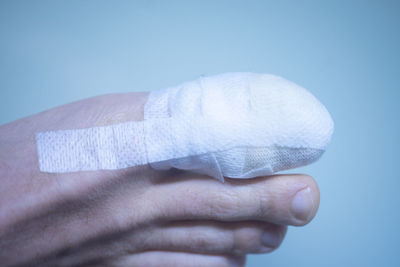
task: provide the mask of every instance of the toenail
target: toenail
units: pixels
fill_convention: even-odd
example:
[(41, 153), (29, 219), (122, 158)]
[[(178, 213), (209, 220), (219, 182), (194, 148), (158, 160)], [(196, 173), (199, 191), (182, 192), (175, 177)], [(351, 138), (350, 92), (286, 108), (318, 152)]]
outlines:
[(291, 209), (292, 213), (296, 219), (307, 222), (311, 219), (312, 213), (314, 209), (315, 204), (314, 203), (314, 199), (310, 187), (301, 190), (297, 192), (292, 201), (292, 205)]
[(279, 246), (280, 242), (281, 242), (280, 237), (278, 234), (269, 232), (264, 232), (262, 236), (261, 241), (263, 245), (264, 246), (268, 248), (275, 248)]

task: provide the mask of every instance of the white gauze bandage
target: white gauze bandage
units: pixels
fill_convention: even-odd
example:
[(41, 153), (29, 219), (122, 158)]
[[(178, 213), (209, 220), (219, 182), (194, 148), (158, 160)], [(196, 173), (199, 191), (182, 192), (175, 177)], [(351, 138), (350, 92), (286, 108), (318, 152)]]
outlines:
[(166, 170), (172, 168), (191, 171), (212, 176), (223, 181), (223, 177), (238, 178), (249, 178), (264, 175), (270, 175), (276, 172), (309, 164), (315, 161), (322, 155), (330, 141), (333, 130), (333, 122), (327, 110), (316, 98), (303, 88), (282, 78), (273, 75), (250, 73), (229, 73), (210, 77), (203, 77), (195, 81), (184, 83), (179, 86), (151, 92), (145, 105), (143, 121), (122, 123), (114, 125), (84, 129), (43, 132), (36, 135), (40, 171), (46, 172), (69, 172), (104, 169), (118, 169), (147, 164), (158, 170)]

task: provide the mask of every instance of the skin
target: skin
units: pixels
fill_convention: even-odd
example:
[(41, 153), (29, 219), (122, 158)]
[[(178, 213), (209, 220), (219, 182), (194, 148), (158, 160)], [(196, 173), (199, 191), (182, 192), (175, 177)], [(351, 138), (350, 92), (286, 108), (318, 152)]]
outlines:
[[(268, 253), (277, 248), (283, 240), (288, 225), (305, 225), (315, 216), (319, 203), (319, 190), (314, 180), (306, 175), (279, 175), (249, 179), (226, 179), (225, 184), (208, 177), (180, 171), (157, 172), (148, 166), (144, 166), (113, 171), (91, 171), (59, 174), (43, 173), (39, 171), (34, 137), (37, 132), (53, 130), (74, 129), (113, 124), (120, 122), (143, 119), (143, 107), (147, 97), (147, 93), (131, 93), (95, 97), (56, 108), (0, 126), (0, 261), (3, 266), (225, 266), (243, 266), (247, 253)], [(292, 204), (296, 192), (307, 192), (308, 201)]]

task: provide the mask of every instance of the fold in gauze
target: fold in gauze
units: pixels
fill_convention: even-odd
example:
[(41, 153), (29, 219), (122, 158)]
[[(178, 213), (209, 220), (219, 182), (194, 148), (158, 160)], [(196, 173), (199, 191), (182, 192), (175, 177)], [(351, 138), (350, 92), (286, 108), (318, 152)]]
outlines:
[(54, 131), (38, 133), (36, 137), (40, 171), (46, 172), (68, 172), (103, 169), (118, 169), (148, 164), (154, 169), (161, 170), (175, 168), (212, 176), (220, 180), (224, 177), (237, 178), (248, 178), (265, 175), (270, 175), (276, 172), (309, 164), (320, 158), (330, 141), (333, 130), (333, 122), (327, 110), (316, 98), (303, 88), (282, 78), (273, 75), (250, 73), (229, 73), (221, 75), (206, 77), (174, 87), (151, 92), (145, 105), (143, 121), (122, 123), (114, 125), (74, 130)]

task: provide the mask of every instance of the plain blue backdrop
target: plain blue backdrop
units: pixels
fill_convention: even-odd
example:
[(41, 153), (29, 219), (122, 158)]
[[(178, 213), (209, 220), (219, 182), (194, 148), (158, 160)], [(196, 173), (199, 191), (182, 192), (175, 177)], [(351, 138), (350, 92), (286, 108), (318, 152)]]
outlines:
[(0, 1), (0, 123), (5, 123), (61, 104), (91, 96), (107, 93), (155, 90), (206, 75), (232, 71), (248, 71), (272, 73), (282, 76), (307, 88), (325, 104), (335, 121), (335, 131), (331, 145), (323, 158), (315, 164), (297, 171), (312, 174), (319, 183), (321, 192), (321, 205), (315, 220), (306, 227), (299, 228), (291, 227), (283, 245), (272, 254), (250, 256), (247, 266), (400, 266), (399, 254), (400, 222), (399, 196), (400, 186), (399, 176), (400, 90), (400, 1), (125, 1)]

